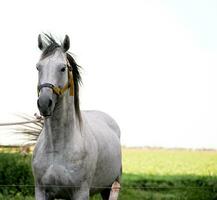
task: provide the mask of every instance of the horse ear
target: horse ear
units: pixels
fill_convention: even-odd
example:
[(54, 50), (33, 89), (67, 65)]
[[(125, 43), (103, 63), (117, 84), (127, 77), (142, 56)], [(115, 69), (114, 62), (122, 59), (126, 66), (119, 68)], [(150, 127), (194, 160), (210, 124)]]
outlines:
[(44, 49), (44, 45), (41, 37), (41, 34), (39, 34), (38, 37), (38, 47), (41, 51), (42, 50)]
[(62, 47), (65, 52), (70, 48), (70, 40), (68, 35), (65, 35), (65, 38), (62, 44)]

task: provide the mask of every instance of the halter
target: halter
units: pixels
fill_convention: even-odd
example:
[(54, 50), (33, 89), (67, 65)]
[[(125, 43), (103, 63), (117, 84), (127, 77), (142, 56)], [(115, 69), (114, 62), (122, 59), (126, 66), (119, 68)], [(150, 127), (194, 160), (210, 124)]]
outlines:
[(46, 83), (39, 85), (38, 86), (38, 96), (40, 91), (40, 90), (45, 87), (51, 88), (55, 94), (59, 96), (63, 94), (67, 89), (70, 89), (70, 96), (74, 96), (74, 83), (72, 71), (72, 68), (68, 62), (68, 60), (67, 60), (68, 76), (68, 83), (65, 84), (62, 88), (60, 87), (54, 86), (54, 85), (50, 83)]

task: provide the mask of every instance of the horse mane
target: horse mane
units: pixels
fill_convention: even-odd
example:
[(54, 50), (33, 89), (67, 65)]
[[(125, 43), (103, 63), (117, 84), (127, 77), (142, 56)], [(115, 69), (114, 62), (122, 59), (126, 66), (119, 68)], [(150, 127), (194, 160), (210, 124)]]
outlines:
[(80, 109), (79, 96), (79, 86), (82, 82), (82, 80), (80, 74), (80, 69), (81, 67), (77, 64), (75, 60), (70, 53), (67, 52), (66, 55), (68, 61), (72, 68), (73, 77), (74, 81), (74, 103), (76, 116), (78, 117), (80, 123), (82, 121)]
[[(70, 52), (66, 52), (66, 57), (69, 63), (72, 68), (73, 77), (74, 83), (74, 102), (75, 112), (80, 124), (81, 124), (82, 119), (80, 110), (79, 95), (79, 86), (82, 82), (82, 80), (80, 74), (80, 68), (82, 68), (78, 65)], [(44, 41), (46, 46), (42, 53), (41, 58), (42, 59), (49, 56), (53, 54), (57, 48), (62, 48), (62, 42), (59, 43), (57, 42), (56, 41), (52, 35), (44, 34), (45, 41)]]

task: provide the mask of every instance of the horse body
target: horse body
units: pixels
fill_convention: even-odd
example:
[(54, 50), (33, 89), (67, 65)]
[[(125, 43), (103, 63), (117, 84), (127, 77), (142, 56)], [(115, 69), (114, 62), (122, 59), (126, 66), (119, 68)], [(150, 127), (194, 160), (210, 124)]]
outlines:
[[(119, 129), (114, 120), (104, 113), (95, 111), (87, 111), (82, 113), (84, 127), (82, 132), (78, 131), (67, 130), (72, 137), (68, 139), (65, 137), (61, 139), (65, 133), (61, 132), (56, 129), (57, 132), (52, 132), (51, 138), (48, 137), (47, 125), (44, 126), (36, 145), (33, 156), (33, 168), (37, 184), (46, 186), (42, 188), (47, 192), (49, 192), (51, 197), (64, 197), (68, 198), (73, 195), (73, 191), (81, 188), (83, 192), (87, 192), (94, 193), (106, 187), (110, 187), (114, 181), (120, 177), (121, 173), (121, 151), (119, 143)], [(55, 134), (60, 136), (60, 138), (56, 139)], [(53, 140), (52, 146), (48, 141)], [(57, 124), (61, 127), (61, 123), (55, 122)], [(53, 130), (49, 126), (48, 129)], [(67, 139), (66, 142), (62, 139)], [(93, 189), (89, 191), (92, 187)]]
[[(39, 79), (39, 84), (42, 84), (44, 88), (40, 91), (38, 104), (41, 114), (45, 116), (43, 129), (38, 139), (36, 146), (34, 150), (32, 164), (36, 187), (35, 192), (36, 200), (52, 200), (56, 198), (88, 200), (90, 194), (101, 191), (106, 187), (110, 187), (115, 180), (118, 180), (121, 175), (121, 159), (120, 136), (120, 131), (118, 126), (112, 118), (106, 114), (98, 111), (84, 111), (80, 113), (81, 121), (76, 116), (76, 111), (75, 106), (76, 96), (70, 96), (70, 90), (66, 91), (64, 95), (58, 96), (52, 92), (52, 88), (45, 82), (44, 78)], [(49, 64), (54, 65), (53, 62), (58, 60), (58, 65), (65, 59), (63, 50), (57, 48), (51, 55), (41, 61), (46, 64), (46, 70), (53, 69), (47, 74), (44, 72), (46, 79), (49, 79), (50, 74), (54, 75), (54, 66), (49, 68)], [(52, 82), (55, 77), (51, 77), (49, 81), (49, 85), (64, 85), (60, 82)], [(52, 105), (51, 101), (56, 102)], [(67, 75), (64, 75), (66, 80)]]
[(97, 157), (97, 161), (96, 165), (95, 172), (92, 183), (93, 187), (96, 186), (111, 186), (114, 181), (120, 176), (121, 170), (121, 160), (120, 135), (120, 131), (118, 126), (112, 118), (106, 114), (98, 111), (90, 111), (83, 113), (85, 114), (86, 122), (89, 126), (90, 134), (94, 136), (95, 141), (93, 144), (89, 143), (91, 145), (96, 144), (98, 153)]

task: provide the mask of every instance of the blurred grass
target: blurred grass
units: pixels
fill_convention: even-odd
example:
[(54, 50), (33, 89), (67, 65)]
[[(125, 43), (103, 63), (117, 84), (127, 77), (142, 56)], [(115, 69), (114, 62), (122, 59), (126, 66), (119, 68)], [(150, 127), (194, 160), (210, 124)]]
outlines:
[[(181, 150), (151, 149), (127, 149), (123, 148), (123, 168), (122, 187), (119, 198), (121, 200), (133, 200), (131, 199), (140, 200), (152, 200), (159, 199), (174, 200), (179, 199), (194, 200), (212, 200), (217, 199), (217, 151), (203, 151)], [(23, 196), (22, 192), (18, 192), (11, 194), (0, 194), (0, 200), (6, 199), (15, 200), (24, 200), (22, 199), (31, 200), (35, 199), (31, 196)], [(90, 199), (93, 200), (97, 200), (101, 199), (98, 194)], [(21, 155), (17, 155), (17, 159), (19, 159)], [(30, 158), (27, 155), (27, 160)]]
[(217, 175), (217, 151), (204, 151), (182, 150), (155, 149), (123, 149), (122, 154), (123, 152), (123, 167), (124, 173), (137, 174), (141, 175), (146, 174), (155, 176), (162, 175), (183, 175), (208, 176)]

